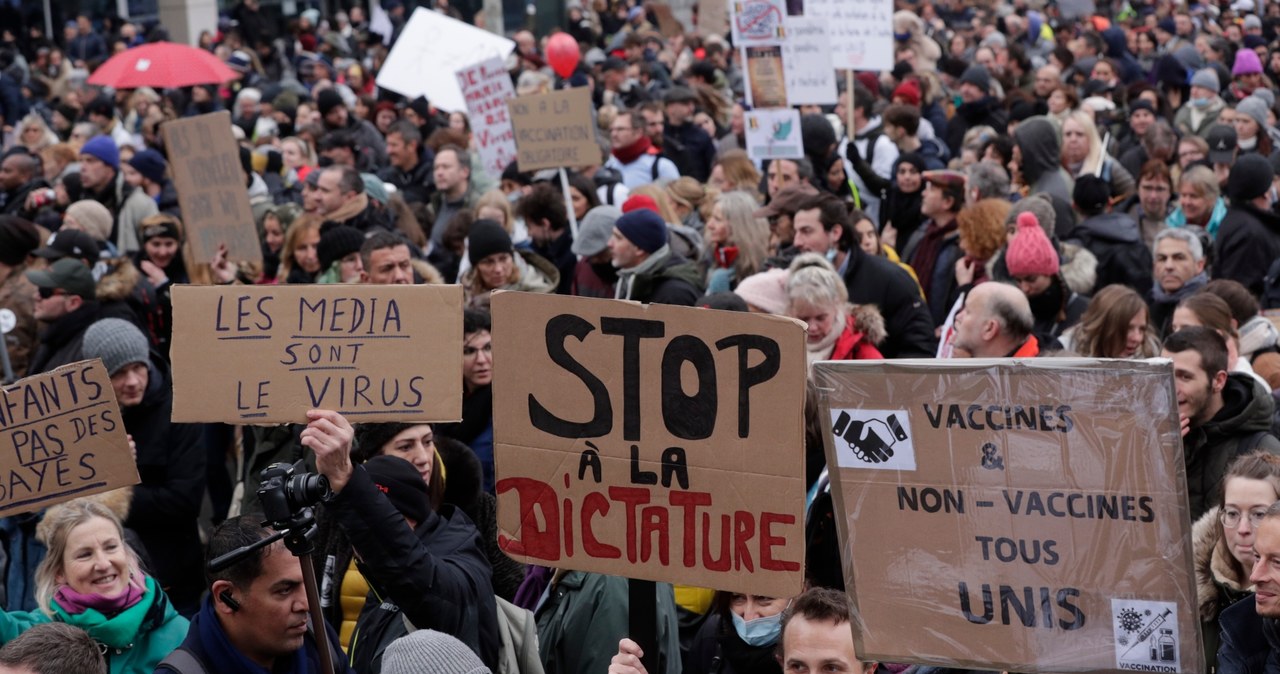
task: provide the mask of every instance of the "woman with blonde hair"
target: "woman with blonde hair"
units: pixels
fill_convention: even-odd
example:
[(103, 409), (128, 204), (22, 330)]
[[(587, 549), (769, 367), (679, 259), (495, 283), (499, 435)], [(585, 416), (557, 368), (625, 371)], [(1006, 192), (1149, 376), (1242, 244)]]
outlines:
[(1065, 349), (1086, 357), (1105, 358), (1131, 358), (1138, 359), (1160, 356), (1161, 346), (1150, 323), (1148, 307), (1144, 299), (1135, 291), (1127, 286), (1113, 283), (1103, 288), (1093, 297), (1078, 324), (1064, 332), (1061, 339)]
[(756, 202), (748, 195), (741, 192), (731, 192), (720, 196), (713, 207), (711, 215), (706, 224), (702, 262), (707, 274), (706, 293), (726, 292), (731, 291), (738, 281), (760, 271), (768, 251), (769, 227), (767, 219), (755, 216)]
[(286, 231), (284, 244), (281, 250), (281, 259), (279, 272), (277, 277), (281, 283), (294, 284), (303, 284), (314, 283), (317, 274), (321, 271), (317, 248), (319, 243), (321, 219), (316, 215), (303, 213), (296, 218)]
[(51, 129), (42, 116), (35, 112), (30, 112), (22, 119), (16, 137), (16, 144), (26, 148), (30, 154), (38, 154), (42, 151), (59, 143), (59, 139), (56, 133)]
[(1092, 115), (1084, 110), (1074, 110), (1064, 116), (1061, 127), (1062, 143), (1061, 155), (1063, 168), (1068, 172), (1073, 180), (1085, 174), (1095, 175), (1108, 182), (1113, 203), (1129, 198), (1135, 192), (1136, 184), (1133, 175), (1118, 162), (1107, 154)]
[(712, 209), (717, 201), (719, 192), (691, 177), (685, 176), (669, 182), (666, 186), (668, 196), (681, 223), (696, 230), (702, 230), (706, 221), (710, 218)]
[(854, 306), (849, 303), (848, 290), (842, 278), (822, 255), (814, 253), (803, 253), (792, 262), (786, 286), (787, 298), (786, 315), (806, 323), (806, 340), (807, 360), (809, 367), (819, 360), (859, 360), (884, 358), (876, 346), (886, 335), (883, 318), (873, 305)]
[(157, 581), (142, 570), (137, 553), (126, 542), (121, 521), (114, 511), (96, 500), (81, 498), (51, 507), (37, 528), (36, 537), (47, 547), (47, 554), (34, 573), (38, 610), (0, 612), (0, 642), (8, 642), (36, 624), (58, 621), (83, 629), (107, 656), (110, 674), (149, 674), (186, 638), (189, 622), (177, 613)]

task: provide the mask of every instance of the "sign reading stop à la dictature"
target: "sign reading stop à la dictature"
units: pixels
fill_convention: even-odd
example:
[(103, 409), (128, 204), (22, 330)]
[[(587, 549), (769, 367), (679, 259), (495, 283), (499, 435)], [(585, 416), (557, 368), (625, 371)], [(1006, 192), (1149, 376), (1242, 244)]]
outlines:
[(556, 567), (774, 596), (792, 596), (802, 590), (804, 551), (803, 411), (805, 359), (803, 326), (788, 318), (549, 295), (500, 292), (493, 296), (495, 447), (500, 547), (514, 558)]

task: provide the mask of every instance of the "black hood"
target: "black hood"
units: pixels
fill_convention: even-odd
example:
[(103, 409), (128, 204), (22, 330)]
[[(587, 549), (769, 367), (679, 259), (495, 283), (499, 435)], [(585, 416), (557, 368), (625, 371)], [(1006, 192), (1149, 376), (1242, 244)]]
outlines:
[(1022, 161), (1020, 168), (1025, 184), (1034, 185), (1043, 175), (1058, 168), (1061, 155), (1061, 142), (1057, 128), (1046, 116), (1036, 116), (1024, 121), (1015, 129), (1014, 140), (1021, 153)]

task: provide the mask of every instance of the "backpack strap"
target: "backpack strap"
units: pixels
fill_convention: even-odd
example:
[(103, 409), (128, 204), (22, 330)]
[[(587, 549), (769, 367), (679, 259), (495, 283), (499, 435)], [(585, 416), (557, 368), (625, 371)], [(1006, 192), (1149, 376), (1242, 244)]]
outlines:
[(157, 666), (157, 670), (166, 668), (180, 674), (207, 674), (207, 670), (202, 662), (190, 651), (180, 646), (163, 659)]

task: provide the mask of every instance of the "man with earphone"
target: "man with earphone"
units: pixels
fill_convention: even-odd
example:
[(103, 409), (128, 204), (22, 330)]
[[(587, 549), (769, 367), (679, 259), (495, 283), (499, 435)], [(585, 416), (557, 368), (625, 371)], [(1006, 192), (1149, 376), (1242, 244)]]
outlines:
[[(162, 661), (156, 672), (195, 674), (207, 672), (230, 672), (308, 674), (323, 674), (312, 626), (309, 621), (308, 604), (299, 558), (291, 554), (280, 541), (251, 554), (209, 577), (209, 593), (192, 621), (188, 634), (182, 645)], [(206, 562), (265, 538), (271, 533), (250, 516), (241, 516), (224, 521), (212, 534), (207, 547)], [(337, 634), (326, 625), (333, 654), (334, 674), (353, 674), (338, 644)]]

